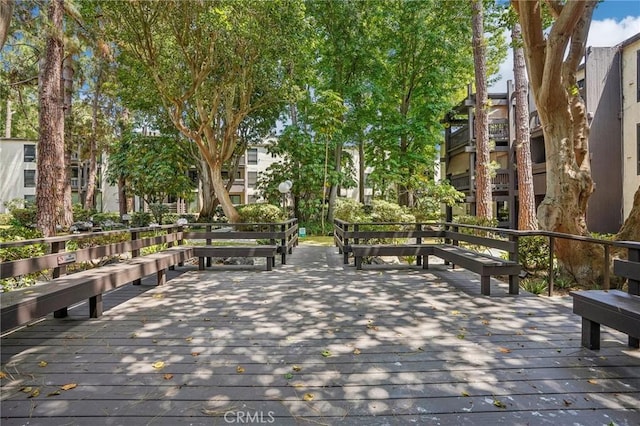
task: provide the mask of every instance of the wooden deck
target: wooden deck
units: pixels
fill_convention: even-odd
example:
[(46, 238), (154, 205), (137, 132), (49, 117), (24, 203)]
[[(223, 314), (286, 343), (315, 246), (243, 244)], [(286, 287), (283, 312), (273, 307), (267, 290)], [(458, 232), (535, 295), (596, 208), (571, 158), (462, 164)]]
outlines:
[(285, 265), (268, 272), (259, 267), (230, 267), (198, 272), (196, 265), (183, 268), (162, 287), (129, 285), (106, 295), (104, 317), (86, 320), (86, 305), (72, 309), (70, 319), (47, 319), (1, 338), (1, 425), (181, 425), (267, 424), (374, 425), (416, 424), (421, 425), (541, 425), (640, 425), (640, 351), (626, 347), (627, 336), (603, 327), (602, 350), (593, 351), (580, 347), (580, 319), (571, 312), (570, 297), (548, 299), (527, 294), (507, 295), (508, 285), (492, 281), (491, 297), (480, 296), (479, 276), (462, 270), (449, 271), (435, 264), (431, 269), (371, 267), (362, 272), (344, 265), (335, 248), (299, 246)]

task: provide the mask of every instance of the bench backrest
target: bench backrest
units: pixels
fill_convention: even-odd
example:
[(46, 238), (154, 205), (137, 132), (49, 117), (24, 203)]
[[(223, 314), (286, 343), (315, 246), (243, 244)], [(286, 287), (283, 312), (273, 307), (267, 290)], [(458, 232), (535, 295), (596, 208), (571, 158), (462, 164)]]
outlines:
[(640, 295), (640, 262), (630, 260), (626, 260), (616, 259), (614, 262), (614, 273), (619, 276), (628, 279), (628, 285), (629, 293), (637, 295)]
[(517, 254), (517, 243), (514, 241), (501, 240), (492, 238), (446, 230), (444, 233), (444, 238), (451, 240), (455, 243), (460, 241), (472, 244), (505, 251), (511, 254)]

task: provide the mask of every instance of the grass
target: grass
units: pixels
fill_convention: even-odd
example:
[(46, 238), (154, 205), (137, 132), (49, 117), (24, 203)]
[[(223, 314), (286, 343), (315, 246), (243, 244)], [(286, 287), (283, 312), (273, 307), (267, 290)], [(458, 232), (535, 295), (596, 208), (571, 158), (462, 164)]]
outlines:
[(334, 241), (333, 236), (307, 236), (299, 238), (299, 244), (318, 246), (334, 246)]

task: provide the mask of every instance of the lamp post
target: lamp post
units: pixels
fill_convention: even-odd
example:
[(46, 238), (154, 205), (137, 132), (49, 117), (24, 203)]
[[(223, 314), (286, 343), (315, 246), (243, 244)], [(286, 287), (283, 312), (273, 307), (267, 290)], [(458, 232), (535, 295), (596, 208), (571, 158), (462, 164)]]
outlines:
[(282, 182), (278, 185), (278, 189), (279, 191), (282, 195), (282, 204), (283, 210), (287, 215), (286, 205), (286, 201), (287, 195), (290, 191), (292, 186), (292, 182), (289, 180), (285, 180), (287, 181)]

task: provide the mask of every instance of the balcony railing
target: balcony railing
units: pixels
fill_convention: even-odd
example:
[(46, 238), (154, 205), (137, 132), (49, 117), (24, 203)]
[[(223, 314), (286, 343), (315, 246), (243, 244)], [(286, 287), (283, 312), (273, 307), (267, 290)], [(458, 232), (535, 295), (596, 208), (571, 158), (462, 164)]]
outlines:
[[(494, 192), (509, 191), (509, 171), (506, 169), (497, 169), (495, 176), (491, 178), (492, 190)], [(462, 174), (452, 175), (448, 178), (452, 186), (454, 186), (458, 191), (465, 192), (469, 191), (471, 188), (471, 181), (469, 173), (464, 173)], [(475, 181), (472, 188), (475, 189)]]
[(493, 121), (489, 123), (489, 138), (495, 140), (508, 140), (509, 136), (509, 125), (507, 120), (501, 120), (499, 121)]
[(449, 152), (455, 149), (455, 148), (469, 144), (470, 140), (469, 128), (466, 126), (457, 130), (450, 135), (447, 148)]

